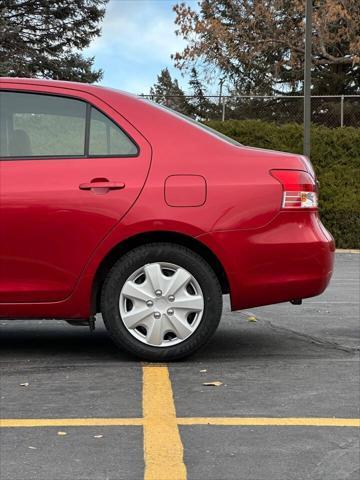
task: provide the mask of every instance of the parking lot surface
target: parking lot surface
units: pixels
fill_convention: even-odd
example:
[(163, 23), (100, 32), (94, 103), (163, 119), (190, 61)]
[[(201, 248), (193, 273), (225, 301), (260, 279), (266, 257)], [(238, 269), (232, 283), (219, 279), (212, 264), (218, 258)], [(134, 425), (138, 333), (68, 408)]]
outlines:
[[(114, 348), (99, 320), (94, 334), (83, 327), (72, 327), (61, 321), (0, 321), (1, 379), (0, 480), (7, 480), (162, 480), (182, 479), (197, 480), (305, 480), (358, 480), (360, 472), (359, 435), (360, 368), (359, 363), (359, 291), (360, 255), (343, 253), (336, 256), (335, 274), (328, 290), (321, 296), (305, 300), (301, 307), (284, 304), (231, 313), (226, 302), (223, 318), (218, 331), (209, 345), (196, 355), (184, 361), (165, 365), (147, 365)], [(218, 386), (203, 385), (219, 381)]]

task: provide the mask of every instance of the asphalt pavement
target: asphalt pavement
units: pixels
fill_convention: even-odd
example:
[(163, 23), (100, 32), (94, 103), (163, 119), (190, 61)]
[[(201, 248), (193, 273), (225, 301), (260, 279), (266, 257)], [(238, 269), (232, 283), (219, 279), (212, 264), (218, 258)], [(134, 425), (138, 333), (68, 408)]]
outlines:
[[(189, 359), (168, 365), (176, 417), (205, 418), (270, 418), (335, 419), (359, 419), (360, 385), (359, 346), (359, 298), (360, 254), (336, 254), (335, 274), (327, 291), (321, 296), (305, 300), (301, 306), (284, 304), (230, 313), (227, 300), (220, 328), (207, 347)], [(114, 347), (99, 319), (94, 334), (84, 327), (72, 327), (61, 321), (0, 321), (0, 369), (1, 391), (0, 416), (5, 419), (31, 419), (138, 419), (143, 417), (143, 364), (124, 352), (119, 351)], [(179, 423), (186, 477), (190, 480), (358, 480), (360, 475), (359, 442), (359, 428), (348, 426), (285, 425), (280, 426), (242, 425), (200, 425)], [(146, 455), (143, 445), (143, 429), (142, 425), (82, 426), (61, 426), (0, 428), (0, 480), (136, 480), (144, 478)], [(171, 443), (163, 461), (172, 462)], [(221, 382), (220, 386), (203, 386), (207, 382)]]

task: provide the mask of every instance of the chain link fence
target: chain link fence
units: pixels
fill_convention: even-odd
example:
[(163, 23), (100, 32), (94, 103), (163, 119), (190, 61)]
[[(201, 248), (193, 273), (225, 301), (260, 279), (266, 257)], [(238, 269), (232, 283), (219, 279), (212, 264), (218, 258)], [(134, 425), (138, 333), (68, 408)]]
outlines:
[[(199, 120), (243, 120), (256, 119), (278, 123), (303, 123), (303, 96), (208, 96), (199, 98), (194, 96), (158, 96), (144, 95), (144, 97), (169, 107)], [(312, 112), (312, 123), (333, 128), (347, 126), (360, 128), (360, 95), (345, 95), (341, 96), (313, 96), (311, 100)]]

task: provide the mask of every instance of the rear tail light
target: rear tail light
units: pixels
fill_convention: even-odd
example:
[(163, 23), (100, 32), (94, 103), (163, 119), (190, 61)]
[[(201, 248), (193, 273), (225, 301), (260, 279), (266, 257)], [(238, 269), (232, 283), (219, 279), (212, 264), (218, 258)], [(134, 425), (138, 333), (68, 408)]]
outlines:
[(282, 209), (317, 209), (318, 205), (317, 188), (315, 179), (309, 174), (303, 171), (297, 170), (271, 170), (270, 174), (281, 183), (283, 190)]

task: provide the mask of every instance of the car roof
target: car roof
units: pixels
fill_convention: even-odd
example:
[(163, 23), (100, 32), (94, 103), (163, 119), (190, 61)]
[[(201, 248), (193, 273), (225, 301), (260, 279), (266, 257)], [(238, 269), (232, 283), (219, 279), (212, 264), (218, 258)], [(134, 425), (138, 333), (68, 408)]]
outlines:
[(136, 97), (136, 95), (116, 89), (87, 83), (79, 82), (58, 80), (46, 79), (33, 78), (13, 77), (0, 77), (0, 82), (12, 83), (28, 85), (37, 85), (47, 87), (47, 86), (52, 87), (64, 88), (92, 93), (91, 92), (95, 93), (97, 91), (101, 90), (111, 92), (115, 92), (118, 94), (130, 97)]

